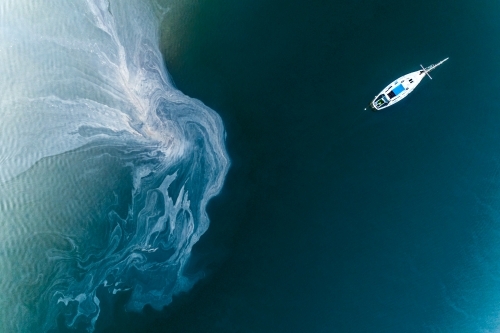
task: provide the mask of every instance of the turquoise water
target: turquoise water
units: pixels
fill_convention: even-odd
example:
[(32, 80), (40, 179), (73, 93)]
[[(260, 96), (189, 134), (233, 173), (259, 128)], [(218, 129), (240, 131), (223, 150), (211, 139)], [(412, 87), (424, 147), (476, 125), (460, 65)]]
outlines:
[(158, 25), (167, 8), (138, 1), (112, 2), (98, 1), (52, 1), (41, 4), (35, 1), (6, 2), (2, 6), (0, 50), (2, 87), (0, 138), (0, 194), (0, 326), (2, 332), (47, 332), (58, 327), (93, 331), (101, 311), (101, 301), (123, 291), (131, 292), (126, 307), (130, 311), (140, 311), (146, 303), (158, 309), (170, 303), (174, 294), (187, 290), (204, 275), (202, 271), (185, 273), (185, 269), (192, 247), (209, 226), (205, 208), (208, 200), (220, 191), (230, 162), (224, 147), (224, 131), (220, 117), (199, 101), (188, 97), (175, 88), (166, 70), (158, 45)]
[[(448, 332), (498, 332), (500, 328), (499, 115), (500, 6), (494, 2), (329, 1), (163, 1), (156, 3), (137, 1), (53, 1), (40, 4), (26, 0), (2, 4), (0, 49), (2, 88), (0, 134), (0, 231), (0, 326), (4, 332)], [(364, 110), (375, 94), (395, 78), (450, 57), (406, 99), (378, 113)]]

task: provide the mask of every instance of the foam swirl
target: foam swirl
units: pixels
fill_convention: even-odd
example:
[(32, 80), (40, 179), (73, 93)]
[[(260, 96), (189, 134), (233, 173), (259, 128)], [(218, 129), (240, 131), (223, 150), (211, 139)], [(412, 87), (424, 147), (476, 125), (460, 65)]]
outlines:
[(208, 200), (220, 191), (230, 163), (224, 145), (224, 129), (220, 116), (200, 102), (184, 95), (174, 87), (166, 71), (158, 45), (158, 13), (143, 1), (116, 1), (95, 0), (38, 2), (23, 0), (6, 4), (1, 12), (0, 69), (4, 94), (0, 102), (0, 271), (0, 325), (8, 332), (50, 331), (61, 317), (67, 327), (83, 327), (92, 332), (100, 313), (99, 289), (112, 295), (121, 290), (132, 291), (128, 309), (138, 311), (147, 303), (158, 309), (170, 303), (174, 294), (189, 289), (201, 275), (187, 275), (184, 270), (192, 248), (209, 226), (209, 220), (205, 210)]

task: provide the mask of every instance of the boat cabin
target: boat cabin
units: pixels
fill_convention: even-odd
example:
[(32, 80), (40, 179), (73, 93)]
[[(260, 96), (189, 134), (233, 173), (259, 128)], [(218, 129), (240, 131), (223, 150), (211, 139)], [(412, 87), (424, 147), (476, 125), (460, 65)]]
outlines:
[(388, 93), (388, 97), (391, 99), (395, 97), (405, 90), (405, 89), (402, 84), (400, 84), (397, 86)]
[(378, 96), (373, 104), (376, 108), (380, 108), (388, 104), (389, 102), (389, 101), (384, 94), (382, 94)]

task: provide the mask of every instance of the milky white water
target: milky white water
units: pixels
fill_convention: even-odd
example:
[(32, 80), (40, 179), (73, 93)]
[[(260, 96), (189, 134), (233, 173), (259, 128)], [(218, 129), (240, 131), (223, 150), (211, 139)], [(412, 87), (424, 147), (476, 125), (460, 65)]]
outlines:
[(169, 303), (175, 293), (189, 289), (201, 274), (187, 276), (184, 269), (192, 247), (206, 230), (209, 222), (205, 209), (208, 200), (220, 191), (229, 165), (224, 145), (224, 131), (222, 121), (214, 111), (177, 90), (170, 80), (158, 47), (158, 26), (163, 11), (168, 10), (142, 1), (66, 0), (37, 1), (33, 0), (9, 0), (0, 4), (0, 324), (3, 332), (44, 332), (56, 327), (57, 320), (70, 327), (81, 326), (92, 332), (100, 311), (99, 291), (112, 295), (122, 290), (130, 290), (131, 296), (127, 309), (139, 311), (147, 303), (158, 309)]

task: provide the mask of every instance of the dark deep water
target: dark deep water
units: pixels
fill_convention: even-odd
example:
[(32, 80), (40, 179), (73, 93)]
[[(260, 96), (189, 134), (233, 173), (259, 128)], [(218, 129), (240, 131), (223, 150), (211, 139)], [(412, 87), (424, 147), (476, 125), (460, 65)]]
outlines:
[[(169, 70), (179, 90), (202, 101), (221, 115), (227, 134), (227, 147), (232, 163), (221, 194), (209, 203), (210, 228), (193, 250), (193, 265), (207, 265), (208, 277), (160, 313), (147, 308), (140, 314), (124, 312), (118, 303), (103, 310), (96, 331), (107, 332), (496, 332), (500, 331), (500, 154), (499, 143), (500, 5), (493, 1), (382, 1), (270, 1), (245, 0), (187, 1), (173, 5), (163, 24), (161, 46)], [(363, 110), (378, 91), (395, 78), (449, 56), (450, 60), (433, 72), (433, 81), (425, 79), (407, 99), (379, 113)]]

